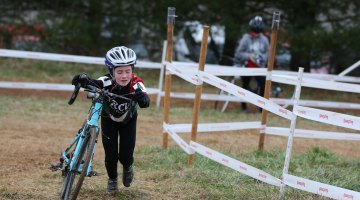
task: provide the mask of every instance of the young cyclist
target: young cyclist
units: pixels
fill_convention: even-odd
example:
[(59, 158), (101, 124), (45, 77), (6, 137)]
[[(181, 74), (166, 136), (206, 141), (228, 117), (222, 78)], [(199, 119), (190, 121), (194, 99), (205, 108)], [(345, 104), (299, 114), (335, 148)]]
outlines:
[(122, 95), (130, 93), (135, 93), (132, 97), (135, 103), (130, 105), (128, 101), (121, 99), (109, 99), (104, 101), (101, 117), (102, 140), (105, 153), (105, 165), (108, 176), (108, 192), (112, 194), (118, 192), (118, 181), (117, 164), (119, 160), (123, 167), (122, 182), (125, 187), (130, 187), (134, 177), (133, 168), (134, 157), (133, 156), (135, 146), (136, 136), (137, 110), (137, 104), (142, 108), (150, 107), (150, 99), (146, 92), (143, 80), (133, 74), (133, 70), (136, 63), (136, 55), (133, 50), (124, 46), (111, 48), (105, 55), (105, 64), (109, 71), (109, 73), (97, 79), (92, 79), (85, 74), (81, 74), (75, 75), (72, 81), (73, 85), (81, 84), (82, 88), (91, 85), (107, 89), (111, 92), (117, 94)]

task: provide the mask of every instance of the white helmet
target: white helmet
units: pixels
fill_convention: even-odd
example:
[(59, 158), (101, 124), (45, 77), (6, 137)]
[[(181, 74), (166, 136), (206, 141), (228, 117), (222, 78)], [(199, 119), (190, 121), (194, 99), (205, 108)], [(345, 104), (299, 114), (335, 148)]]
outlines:
[(136, 63), (136, 56), (135, 52), (131, 49), (124, 46), (118, 46), (120, 47), (115, 47), (111, 49), (106, 53), (105, 58), (105, 64), (108, 68), (110, 72), (115, 68), (121, 66), (134, 66)]

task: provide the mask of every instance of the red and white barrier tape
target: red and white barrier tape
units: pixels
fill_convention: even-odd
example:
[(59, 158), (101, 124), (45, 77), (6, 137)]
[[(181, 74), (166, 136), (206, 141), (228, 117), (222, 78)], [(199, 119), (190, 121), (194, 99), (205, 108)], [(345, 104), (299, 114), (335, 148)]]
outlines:
[[(339, 91), (344, 92), (360, 93), (360, 87), (358, 84), (342, 83), (330, 81), (320, 80), (308, 78), (303, 78), (302, 84), (301, 85), (305, 87), (315, 88), (331, 90)], [(275, 82), (286, 84), (296, 85), (297, 83), (297, 78), (293, 76), (279, 75), (272, 74), (272, 81)]]
[(240, 87), (223, 80), (215, 76), (205, 72), (199, 72), (199, 78), (203, 80), (203, 81), (207, 83), (223, 90), (233, 95), (241, 98), (244, 99), (249, 102), (282, 117), (290, 120), (294, 116), (292, 112), (280, 106), (273, 102), (258, 95), (248, 91)]
[[(93, 64), (104, 65), (104, 58), (102, 57), (80, 56), (64, 54), (44, 53), (41, 52), (23, 51), (14, 50), (0, 49), (0, 57), (26, 58), (27, 59), (47, 60), (52, 61), (71, 62), (80, 63)], [(162, 67), (161, 63), (150, 62), (144, 61), (137, 61), (136, 67), (143, 68), (159, 69)]]
[[(267, 72), (267, 68), (245, 68), (231, 67), (225, 66), (211, 65), (207, 65), (206, 63), (204, 70), (206, 72), (216, 76), (266, 76)], [(179, 62), (175, 62), (169, 63), (167, 61), (166, 66), (168, 67), (169, 65), (174, 69), (180, 70), (186, 72), (184, 73), (192, 74), (197, 73), (198, 67), (198, 65), (191, 64), (189, 65), (179, 65)]]
[(284, 177), (283, 182), (287, 185), (291, 187), (305, 191), (323, 196), (336, 199), (347, 200), (353, 200), (360, 199), (360, 193), (355, 191), (342, 188), (322, 183), (291, 175), (285, 173)]
[(164, 122), (163, 127), (164, 131), (169, 134), (178, 145), (181, 148), (188, 154), (190, 155), (195, 153), (193, 149), (180, 137), (177, 134), (174, 130), (172, 130), (170, 126), (165, 123)]
[[(61, 84), (41, 83), (21, 82), (0, 82), (0, 88), (19, 89), (26, 89), (45, 90), (65, 91), (72, 91), (74, 90), (74, 86), (70, 84)], [(147, 88), (147, 94), (158, 94), (159, 92), (159, 90), (154, 88)]]
[(308, 119), (333, 125), (339, 126), (356, 130), (360, 130), (360, 117), (356, 117), (351, 115), (342, 114), (318, 109), (305, 107), (301, 106), (295, 106), (293, 112), (298, 116)]
[[(208, 123), (198, 124), (197, 132), (206, 132), (225, 131), (239, 130), (248, 129), (259, 129), (260, 127), (260, 122), (230, 122), (228, 123)], [(191, 132), (191, 130), (192, 124), (168, 124), (167, 127), (176, 132)]]
[[(304, 77), (308, 78), (319, 79), (329, 81), (349, 82), (356, 83), (360, 83), (360, 77), (343, 76), (328, 74), (320, 74), (308, 73), (304, 72), (303, 75)], [(281, 70), (273, 70), (273, 73), (277, 75), (283, 75), (294, 76), (296, 77), (298, 73), (298, 72), (287, 71)]]
[(197, 71), (185, 71), (182, 69), (174, 67), (175, 66), (171, 64), (167, 64), (166, 66), (166, 70), (170, 72), (172, 74), (174, 74), (183, 79), (195, 85), (202, 85), (202, 81), (198, 79), (196, 75)]
[(266, 183), (276, 186), (280, 186), (281, 182), (281, 180), (263, 171), (244, 163), (239, 161), (220, 153), (213, 150), (193, 141), (190, 141), (190, 145), (193, 150), (198, 153), (210, 159), (219, 163), (235, 170), (241, 173)]
[[(358, 103), (337, 102), (325, 101), (306, 100), (305, 100), (299, 100), (298, 105), (312, 107), (331, 108), (350, 109), (360, 109), (360, 104)], [(270, 98), (270, 100), (280, 105), (293, 105), (293, 100), (291, 99), (274, 98)]]
[[(205, 72), (209, 72), (211, 74), (219, 76), (252, 76), (256, 75), (261, 76), (266, 76), (266, 68), (254, 68), (257, 70), (253, 71), (253, 75), (248, 73), (252, 71), (246, 71), (242, 74), (237, 72), (234, 72), (237, 74), (233, 74), (233, 70), (230, 70), (231, 67), (235, 70), (240, 70), (243, 68), (240, 68), (232, 66), (218, 65), (210, 64), (205, 64)], [(303, 75), (304, 77), (329, 81), (334, 81), (354, 83), (360, 83), (360, 77), (343, 76), (328, 74), (320, 74), (308, 73), (304, 72)], [(192, 62), (194, 63), (188, 62), (180, 62), (174, 61), (171, 63), (181, 68), (185, 68), (185, 67), (194, 69), (198, 69), (198, 63)], [(272, 71), (273, 75), (284, 75), (297, 77), (298, 72), (287, 71), (281, 70), (274, 70)], [(209, 71), (206, 70), (210, 67)], [(224, 71), (221, 69), (225, 69)]]
[[(350, 133), (333, 132), (327, 131), (306, 130), (302, 129), (295, 129), (295, 135), (293, 136), (300, 138), (323, 139), (342, 140), (360, 141), (360, 134)], [(266, 134), (278, 136), (285, 136), (285, 137), (289, 136), (290, 130), (289, 128), (273, 127), (266, 127), (265, 132)]]
[[(307, 100), (299, 100), (298, 105), (306, 106), (311, 107), (331, 108), (352, 109), (360, 109), (360, 104), (356, 103), (338, 102), (323, 101)], [(246, 100), (238, 98), (238, 97), (231, 95), (222, 95), (216, 94), (202, 93), (201, 98), (203, 100), (221, 101), (240, 102), (246, 102)], [(193, 99), (194, 99), (196, 94), (192, 93), (170, 92), (170, 96), (174, 98)], [(293, 105), (293, 100), (291, 99), (275, 98), (270, 98), (270, 100), (280, 105)], [(162, 96), (164, 96), (164, 92), (162, 92)]]

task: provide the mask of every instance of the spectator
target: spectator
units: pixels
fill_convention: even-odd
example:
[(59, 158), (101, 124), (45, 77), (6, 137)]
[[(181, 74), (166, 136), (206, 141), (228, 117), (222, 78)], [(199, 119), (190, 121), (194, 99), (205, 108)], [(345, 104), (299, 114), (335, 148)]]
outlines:
[[(250, 32), (243, 35), (235, 51), (235, 65), (237, 66), (251, 68), (265, 68), (267, 63), (268, 56), (269, 50), (269, 41), (267, 37), (263, 35), (264, 28), (264, 24), (263, 20), (261, 16), (256, 16), (249, 21)], [(257, 85), (257, 89), (255, 92), (262, 96), (264, 95), (265, 84), (265, 80), (266, 80), (264, 76), (254, 76)], [(244, 76), (240, 78), (242, 79), (243, 88), (250, 91), (250, 82), (252, 77), (248, 76)], [(242, 110), (247, 113), (247, 104), (242, 102)]]

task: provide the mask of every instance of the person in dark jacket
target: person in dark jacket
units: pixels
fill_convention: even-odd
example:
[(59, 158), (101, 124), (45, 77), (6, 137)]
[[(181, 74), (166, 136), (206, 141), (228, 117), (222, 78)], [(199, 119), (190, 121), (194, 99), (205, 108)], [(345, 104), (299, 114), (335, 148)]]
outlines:
[(109, 73), (97, 79), (93, 79), (83, 73), (75, 75), (72, 81), (73, 86), (79, 84), (84, 87), (91, 85), (106, 89), (110, 92), (121, 95), (133, 93), (132, 98), (134, 103), (130, 105), (129, 101), (119, 98), (104, 100), (101, 118), (102, 141), (105, 152), (105, 165), (108, 176), (108, 192), (111, 194), (118, 192), (118, 181), (117, 164), (119, 160), (123, 167), (122, 182), (125, 187), (130, 187), (132, 183), (134, 175), (133, 169), (134, 157), (133, 155), (135, 146), (136, 136), (137, 110), (137, 104), (142, 108), (147, 108), (150, 104), (150, 99), (147, 93), (142, 79), (133, 74), (133, 70), (136, 63), (136, 55), (133, 50), (124, 46), (111, 48), (105, 55), (105, 64), (109, 71)]

